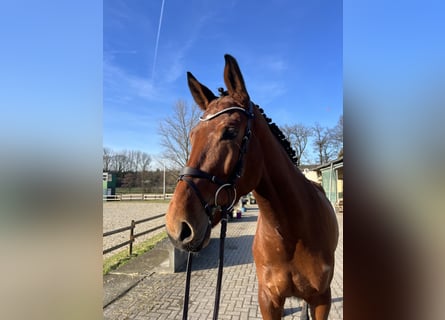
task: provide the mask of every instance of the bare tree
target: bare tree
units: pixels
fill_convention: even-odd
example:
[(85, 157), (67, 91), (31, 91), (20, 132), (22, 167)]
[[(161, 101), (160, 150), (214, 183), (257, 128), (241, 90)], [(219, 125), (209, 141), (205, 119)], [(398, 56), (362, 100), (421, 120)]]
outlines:
[(341, 115), (335, 127), (331, 129), (331, 138), (332, 144), (334, 151), (337, 155), (339, 157), (343, 155), (343, 115)]
[(112, 171), (118, 172), (119, 173), (128, 171), (128, 160), (126, 155), (125, 152), (117, 152), (119, 153), (115, 153), (112, 158)]
[(291, 144), (291, 145), (295, 151), (297, 158), (297, 166), (301, 165), (301, 161), (305, 153), (306, 148), (308, 143), (308, 138), (312, 135), (312, 131), (310, 127), (307, 127), (302, 124), (297, 124), (293, 125), (284, 125), (281, 129), (284, 134)]
[(158, 132), (161, 138), (161, 144), (164, 148), (163, 157), (171, 162), (173, 166), (179, 168), (184, 167), (190, 155), (191, 145), (189, 136), (192, 129), (197, 123), (199, 120), (200, 109), (195, 105), (188, 107), (184, 101), (178, 100), (173, 109), (173, 114), (169, 117), (163, 120), (160, 124)]
[(152, 160), (151, 156), (148, 154), (144, 152), (139, 152), (138, 169), (137, 171), (143, 172), (147, 170)]
[(138, 162), (137, 155), (138, 151), (134, 150), (124, 150), (123, 153), (126, 157), (126, 171), (133, 172), (137, 171), (137, 167), (138, 165), (137, 160)]
[(147, 173), (149, 166), (151, 162), (151, 156), (144, 152), (138, 151), (137, 154), (137, 170), (135, 170), (139, 172), (138, 178), (139, 176), (139, 185), (145, 190), (146, 188), (145, 183), (147, 179)]
[(322, 164), (326, 163), (330, 161), (332, 157), (331, 138), (331, 134), (329, 128), (323, 127), (317, 122), (312, 128), (314, 136), (314, 142), (313, 140), (314, 150), (318, 157), (318, 164)]
[(109, 148), (104, 147), (103, 150), (103, 171), (106, 172), (110, 171), (112, 162), (113, 151)]

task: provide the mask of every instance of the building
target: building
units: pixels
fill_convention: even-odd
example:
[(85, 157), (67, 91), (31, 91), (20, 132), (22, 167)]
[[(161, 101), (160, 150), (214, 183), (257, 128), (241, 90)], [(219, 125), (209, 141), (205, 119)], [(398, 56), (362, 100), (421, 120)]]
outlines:
[(104, 196), (111, 195), (115, 195), (116, 187), (116, 175), (112, 173), (107, 172), (103, 172), (103, 194)]
[(318, 182), (322, 184), (328, 198), (336, 210), (337, 213), (343, 213), (343, 157), (341, 157), (328, 163), (318, 166), (315, 170), (318, 176)]
[(315, 182), (320, 183), (318, 178), (318, 174), (316, 170), (315, 169), (319, 166), (317, 165), (301, 165), (298, 167), (303, 174), (306, 178)]
[(306, 177), (308, 179), (316, 182), (321, 184), (325, 191), (328, 198), (334, 207), (337, 213), (343, 213), (343, 155), (337, 159), (325, 164), (318, 166), (301, 166), (300, 169)]

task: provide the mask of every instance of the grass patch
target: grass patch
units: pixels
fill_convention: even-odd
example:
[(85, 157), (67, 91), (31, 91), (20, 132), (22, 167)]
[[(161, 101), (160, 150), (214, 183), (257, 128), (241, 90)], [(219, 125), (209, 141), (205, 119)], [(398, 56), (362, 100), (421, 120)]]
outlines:
[(133, 258), (138, 256), (152, 249), (156, 244), (168, 236), (165, 230), (163, 232), (157, 235), (138, 244), (133, 244), (133, 254), (130, 256), (128, 253), (128, 249), (118, 253), (112, 256), (105, 259), (103, 263), (103, 275), (105, 275), (121, 266), (125, 264)]

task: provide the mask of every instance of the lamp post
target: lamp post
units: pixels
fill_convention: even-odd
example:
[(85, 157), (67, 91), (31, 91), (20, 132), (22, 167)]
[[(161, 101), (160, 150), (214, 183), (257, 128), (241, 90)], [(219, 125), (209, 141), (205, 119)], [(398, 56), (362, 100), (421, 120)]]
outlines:
[(163, 198), (165, 201), (166, 197), (166, 176), (165, 161), (163, 164)]

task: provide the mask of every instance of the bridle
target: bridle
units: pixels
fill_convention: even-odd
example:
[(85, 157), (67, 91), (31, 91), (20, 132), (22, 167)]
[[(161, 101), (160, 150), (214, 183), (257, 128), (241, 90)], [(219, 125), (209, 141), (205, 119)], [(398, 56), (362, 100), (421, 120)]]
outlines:
[[(211, 223), (215, 213), (222, 210), (228, 212), (232, 210), (236, 200), (236, 189), (235, 185), (237, 180), (241, 177), (244, 163), (243, 162), (244, 158), (251, 135), (251, 122), (254, 116), (253, 111), (253, 103), (250, 102), (249, 107), (249, 111), (241, 107), (235, 106), (224, 109), (214, 114), (208, 115), (204, 118), (200, 116), (200, 121), (205, 122), (213, 119), (225, 113), (235, 111), (239, 111), (243, 113), (247, 116), (247, 124), (243, 138), (241, 143), (239, 156), (233, 172), (227, 181), (225, 181), (211, 174), (196, 168), (186, 166), (181, 171), (179, 175), (178, 181), (184, 181), (191, 187), (199, 199)], [(190, 178), (195, 178), (206, 179), (219, 186), (214, 197), (214, 204), (212, 205), (205, 201), (204, 198), (196, 185)], [(234, 193), (233, 201), (227, 206), (222, 206), (218, 204), (218, 197), (220, 192), (225, 188), (232, 189)]]
[[(244, 164), (244, 156), (247, 151), (248, 145), (251, 135), (251, 122), (254, 117), (253, 108), (253, 104), (250, 100), (248, 111), (241, 107), (235, 106), (224, 109), (214, 114), (208, 115), (205, 117), (200, 117), (200, 121), (205, 122), (213, 119), (225, 113), (236, 111), (241, 112), (247, 116), (247, 123), (240, 147), (240, 151), (237, 162), (232, 173), (228, 180), (221, 179), (211, 174), (196, 168), (186, 166), (181, 170), (178, 180), (186, 182), (194, 192), (200, 201), (209, 219), (209, 225), (212, 225), (216, 213), (221, 211), (221, 224), (220, 241), (219, 260), (217, 284), (213, 319), (216, 320), (218, 315), (222, 277), (224, 254), (224, 243), (227, 225), (227, 215), (232, 212), (237, 197), (236, 188), (236, 182), (242, 176)], [(204, 198), (196, 185), (191, 178), (206, 179), (219, 186), (214, 196), (214, 204), (210, 204), (204, 200)], [(193, 254), (189, 251), (188, 258), (186, 276), (186, 284), (183, 311), (183, 320), (187, 319), (189, 296), (192, 259)], [(218, 204), (218, 196), (223, 189), (232, 189), (234, 194), (232, 202), (227, 205), (222, 205)]]

